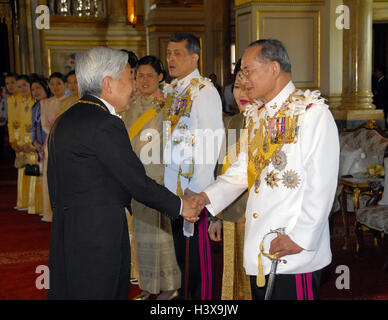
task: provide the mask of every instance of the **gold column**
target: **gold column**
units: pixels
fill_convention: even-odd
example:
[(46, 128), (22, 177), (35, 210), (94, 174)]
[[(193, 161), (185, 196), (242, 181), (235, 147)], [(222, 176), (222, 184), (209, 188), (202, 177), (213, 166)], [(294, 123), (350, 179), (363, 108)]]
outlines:
[(28, 26), (29, 21), (30, 13), (28, 9), (30, 3), (25, 0), (19, 0), (19, 9), (17, 25), (17, 33), (15, 36), (17, 40), (17, 46), (18, 51), (17, 54), (17, 58), (19, 63), (19, 69), (17, 69), (18, 74), (19, 73), (29, 74), (33, 72), (32, 69), (31, 62), (29, 58), (32, 54), (29, 44), (30, 40), (32, 41), (32, 39), (29, 39), (31, 34), (30, 34)]
[(373, 5), (373, 0), (344, 0), (344, 5), (348, 6), (350, 10), (350, 29), (344, 29), (343, 36), (343, 82), (342, 103), (335, 115), (336, 119), (343, 120), (358, 120), (383, 119), (383, 114), (382, 110), (376, 110), (373, 104), (373, 95), (371, 89), (372, 65), (372, 27)]

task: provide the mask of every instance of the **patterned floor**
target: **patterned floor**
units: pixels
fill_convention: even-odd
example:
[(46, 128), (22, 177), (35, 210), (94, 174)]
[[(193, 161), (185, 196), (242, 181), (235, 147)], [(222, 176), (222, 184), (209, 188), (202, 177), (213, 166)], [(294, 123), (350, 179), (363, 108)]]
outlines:
[(43, 261), (47, 261), (48, 259), (49, 250), (34, 250), (32, 251), (10, 252), (0, 253), (0, 265), (8, 265), (12, 264), (25, 263)]

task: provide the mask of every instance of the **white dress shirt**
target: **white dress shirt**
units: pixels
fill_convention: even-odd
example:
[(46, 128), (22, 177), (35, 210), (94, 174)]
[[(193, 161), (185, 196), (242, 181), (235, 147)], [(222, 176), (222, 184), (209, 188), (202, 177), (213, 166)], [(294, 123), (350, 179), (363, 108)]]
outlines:
[[(259, 246), (265, 234), (272, 230), (284, 227), (287, 235), (303, 249), (300, 253), (286, 256), (287, 264), (279, 263), (277, 272), (281, 274), (291, 274), (311, 272), (321, 269), (331, 262), (330, 240), (328, 218), (332, 205), (336, 189), (339, 163), (339, 145), (338, 130), (328, 106), (323, 103), (321, 99), (312, 99), (313, 103), (309, 109), (304, 112), (303, 121), (300, 125), (297, 143), (285, 144), (281, 150), (286, 154), (287, 159), (286, 166), (281, 170), (276, 169), (272, 162), (261, 172), (260, 179), (261, 183), (256, 194), (254, 184), (250, 189), (247, 203), (246, 216), (244, 250), (244, 267), (248, 275), (258, 275), (258, 256), (260, 252)], [(248, 164), (248, 155), (244, 152), (240, 152), (238, 159), (224, 174), (218, 177), (215, 183), (203, 190), (208, 196), (211, 204), (207, 206), (212, 215), (216, 215), (235, 200), (248, 186), (247, 168)], [(273, 117), (295, 88), (291, 81), (274, 99), (267, 104), (256, 120), (255, 128), (258, 128), (259, 118)], [(298, 183), (291, 186), (281, 180), (288, 173), (296, 173)], [(265, 179), (270, 172), (277, 172), (277, 186), (268, 184)], [(264, 275), (270, 272), (271, 260), (262, 256)], [(301, 90), (298, 94), (313, 96), (308, 90), (304, 94)], [(268, 252), (269, 243), (265, 252)]]
[(104, 104), (108, 109), (111, 114), (120, 118), (121, 118), (116, 112), (114, 107), (108, 102), (100, 97), (96, 96), (95, 97), (97, 98), (104, 103)]

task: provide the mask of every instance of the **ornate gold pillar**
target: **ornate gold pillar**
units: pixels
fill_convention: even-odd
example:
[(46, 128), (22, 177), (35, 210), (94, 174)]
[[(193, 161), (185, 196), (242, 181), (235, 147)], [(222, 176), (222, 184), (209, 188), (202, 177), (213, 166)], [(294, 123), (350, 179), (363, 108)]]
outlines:
[(343, 83), (342, 102), (340, 108), (333, 113), (337, 120), (359, 120), (384, 119), (383, 110), (376, 110), (373, 104), (373, 95), (371, 89), (372, 67), (372, 36), (373, 0), (344, 0), (344, 5), (349, 8), (350, 16), (350, 27), (343, 32)]

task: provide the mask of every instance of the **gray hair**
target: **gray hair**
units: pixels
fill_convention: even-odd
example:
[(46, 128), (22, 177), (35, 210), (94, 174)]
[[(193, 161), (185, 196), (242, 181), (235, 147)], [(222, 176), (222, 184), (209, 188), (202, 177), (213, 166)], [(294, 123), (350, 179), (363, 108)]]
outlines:
[(100, 95), (102, 88), (102, 82), (105, 76), (109, 76), (116, 80), (120, 80), (120, 74), (128, 62), (128, 53), (107, 47), (95, 47), (77, 56), (75, 71), (78, 83), (80, 95), (82, 96), (87, 94), (94, 95)]
[(291, 73), (291, 63), (287, 52), (283, 44), (279, 40), (271, 39), (261, 39), (252, 43), (247, 47), (261, 46), (261, 51), (257, 58), (260, 62), (265, 63), (269, 61), (275, 61), (279, 63), (281, 70), (287, 73)]

